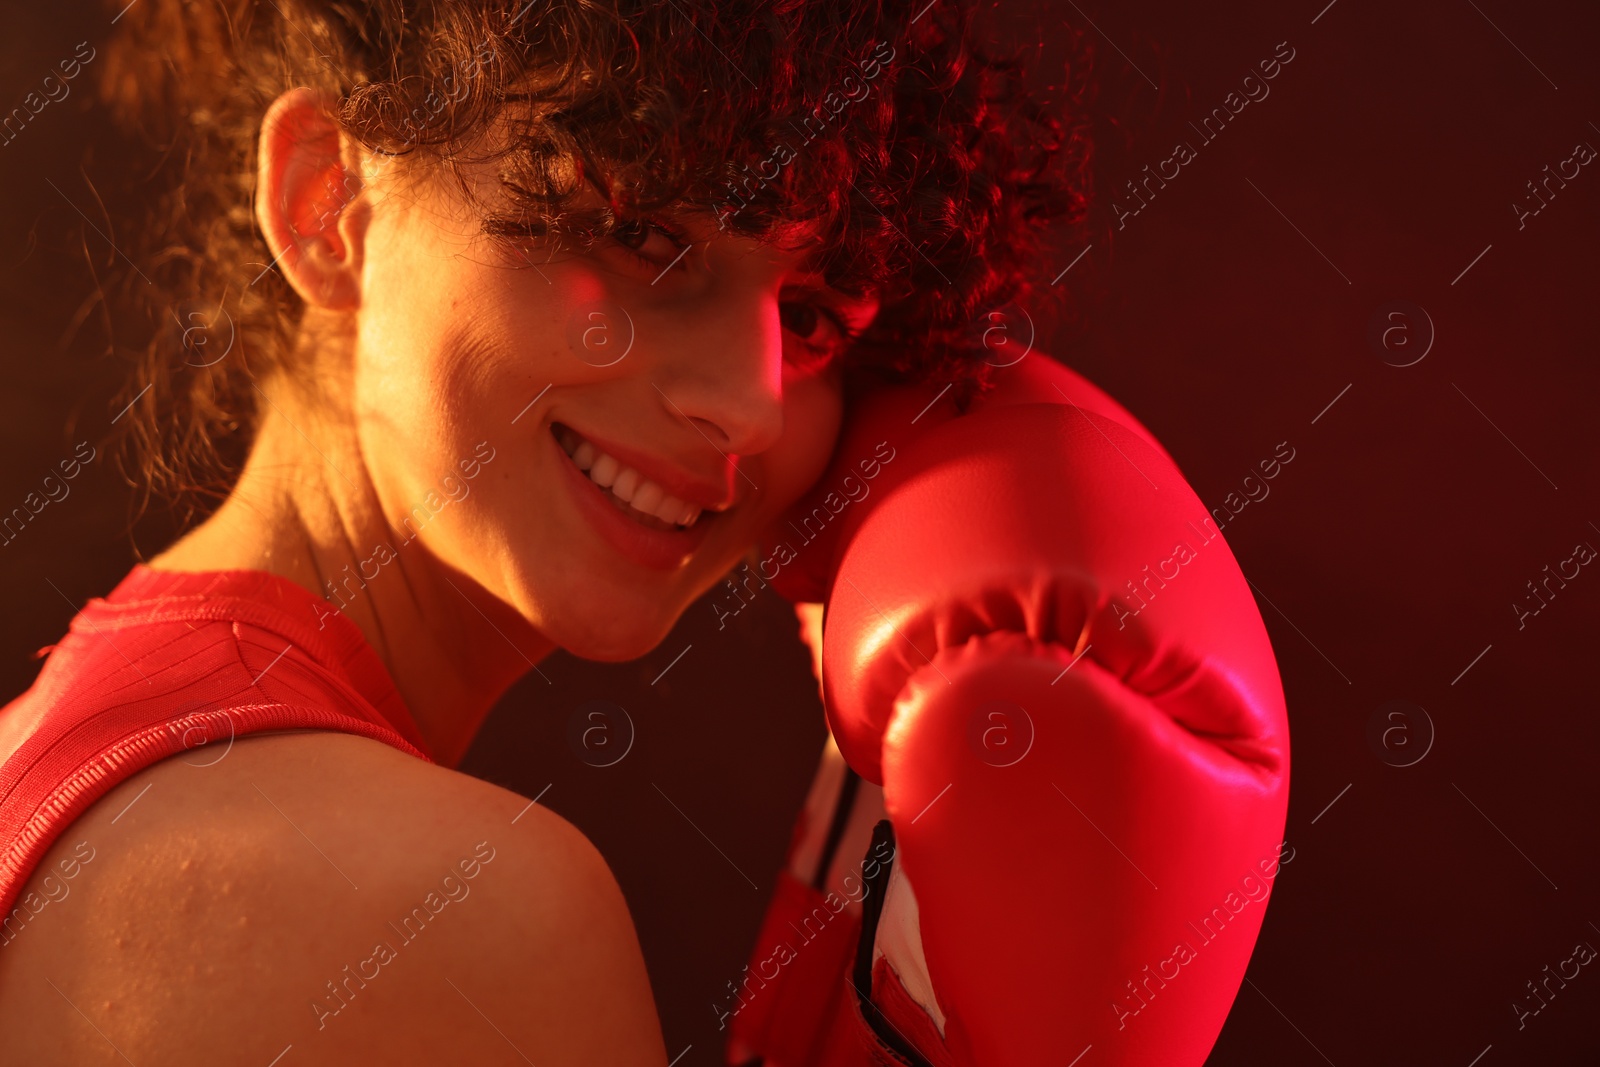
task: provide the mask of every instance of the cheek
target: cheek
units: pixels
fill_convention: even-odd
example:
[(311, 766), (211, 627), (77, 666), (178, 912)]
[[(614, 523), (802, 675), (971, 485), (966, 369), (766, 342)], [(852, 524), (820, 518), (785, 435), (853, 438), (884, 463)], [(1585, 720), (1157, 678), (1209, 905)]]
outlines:
[(490, 392), (481, 377), (491, 364), (493, 344), (474, 325), (475, 315), (464, 311), (446, 283), (430, 293), (418, 288), (407, 301), (405, 288), (398, 287), (372, 306), (361, 330), (353, 402), (362, 448), (387, 507), (404, 506), (458, 468), (457, 460), (471, 454), (471, 443), (498, 436), (479, 399)]
[(474, 575), (483, 574), (481, 533), (484, 508), (503, 496), (498, 491), (525, 451), (514, 447), (509, 416), (493, 410), (487, 402), (496, 396), (494, 369), (515, 354), (496, 350), (491, 322), (470, 303), (471, 279), (455, 276), (459, 265), (447, 263), (430, 286), (397, 286), (370, 307), (370, 318), (362, 326), (353, 400), (361, 451), (381, 509), (393, 525), (396, 552), (417, 552), (413, 539), (450, 564)]
[(759, 517), (762, 523), (778, 517), (815, 483), (826, 468), (835, 446), (842, 417), (842, 390), (838, 374), (785, 382), (784, 434), (765, 457), (764, 468), (769, 485)]
[(560, 359), (564, 342), (538, 326), (558, 313), (551, 304), (562, 296), (529, 284), (529, 272), (504, 269), (490, 262), (484, 249), (459, 247), (450, 235), (398, 224), (371, 239), (364, 272), (353, 402), (363, 447), (386, 509), (405, 508), (419, 495), (456, 471), (482, 442), (502, 454), (526, 453), (514, 443), (526, 426), (512, 421), (569, 360)]
[(352, 400), (363, 437), (407, 452), (463, 412), (454, 364), (460, 335), (467, 332), (461, 311), (470, 289), (458, 258), (426, 227), (401, 217), (375, 224), (368, 235), (362, 282), (363, 298), (357, 324), (359, 343)]

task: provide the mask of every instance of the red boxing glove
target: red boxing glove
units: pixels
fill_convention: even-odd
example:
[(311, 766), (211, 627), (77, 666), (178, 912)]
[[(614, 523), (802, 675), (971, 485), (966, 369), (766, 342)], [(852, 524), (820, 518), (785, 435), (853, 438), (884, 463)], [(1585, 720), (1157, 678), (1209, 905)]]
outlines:
[[(887, 892), (866, 900), (863, 938), (874, 937), (870, 970), (863, 949), (836, 980), (871, 1003), (842, 995), (833, 1012), (861, 1012), (883, 1046), (849, 1062), (924, 1062), (972, 1067), (1068, 1063), (1092, 1045), (1095, 1064), (1202, 1064), (1240, 987), (1277, 868), (1289, 786), (1287, 723), (1274, 657), (1249, 588), (1214, 523), (1168, 455), (1115, 403), (1073, 373), (1038, 357), (998, 372), (998, 388), (961, 414), (931, 387), (874, 389), (852, 407), (831, 468), (774, 537), (775, 586), (793, 598), (826, 600), (822, 678), (829, 725), (846, 762), (881, 791), (895, 841)], [(814, 1063), (843, 1063), (837, 1041)]]

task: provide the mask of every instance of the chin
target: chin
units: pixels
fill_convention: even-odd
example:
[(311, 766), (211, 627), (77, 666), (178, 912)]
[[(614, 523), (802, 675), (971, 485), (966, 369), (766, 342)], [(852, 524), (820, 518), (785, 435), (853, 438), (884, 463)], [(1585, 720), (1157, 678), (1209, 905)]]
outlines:
[(591, 596), (582, 604), (561, 613), (561, 623), (545, 631), (565, 652), (583, 659), (599, 662), (623, 662), (640, 658), (655, 649), (667, 636), (684, 610), (684, 604), (669, 611), (658, 605), (648, 606), (625, 600), (598, 600)]

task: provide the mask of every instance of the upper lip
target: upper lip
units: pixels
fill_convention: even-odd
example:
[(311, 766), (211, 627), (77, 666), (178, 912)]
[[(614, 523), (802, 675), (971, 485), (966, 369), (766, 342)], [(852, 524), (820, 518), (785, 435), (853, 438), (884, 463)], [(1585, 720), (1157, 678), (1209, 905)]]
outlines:
[(599, 451), (609, 454), (626, 467), (632, 467), (644, 477), (658, 484), (669, 494), (711, 512), (726, 511), (736, 502), (731, 480), (726, 476), (730, 463), (721, 478), (698, 475), (650, 453), (638, 451), (597, 436), (587, 429), (565, 422), (560, 422), (579, 436), (593, 444)]

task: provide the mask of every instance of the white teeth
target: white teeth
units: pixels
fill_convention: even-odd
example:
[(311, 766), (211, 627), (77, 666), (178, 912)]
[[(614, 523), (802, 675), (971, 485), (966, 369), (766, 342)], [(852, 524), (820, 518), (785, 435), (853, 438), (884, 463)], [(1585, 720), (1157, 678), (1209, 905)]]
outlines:
[[(655, 508), (651, 509), (651, 513), (665, 522), (669, 523), (680, 524), (688, 506), (685, 502), (671, 495), (665, 495)], [(639, 507), (638, 498), (636, 494), (634, 506)]]
[(630, 502), (635, 509), (647, 513), (654, 514), (667, 495), (659, 485), (651, 481), (646, 480), (640, 485), (631, 498)]
[(631, 504), (636, 509), (652, 515), (667, 523), (682, 525), (686, 525), (684, 518), (690, 507), (686, 502), (665, 492), (660, 486), (653, 482), (645, 481), (636, 492)]
[(616, 480), (621, 469), (620, 463), (613, 457), (607, 454), (601, 454), (594, 462), (588, 473), (591, 479), (597, 484), (603, 487), (610, 487)]
[(641, 478), (638, 472), (632, 468), (623, 468), (610, 487), (614, 495), (626, 502), (631, 502), (640, 484)]
[(568, 428), (562, 426), (557, 439), (578, 468), (587, 472), (590, 479), (603, 488), (609, 488), (613, 495), (636, 511), (655, 517), (663, 522), (687, 528), (697, 521), (704, 509), (697, 505), (692, 505), (670, 494), (660, 485), (644, 477), (635, 469), (623, 466), (620, 462)]

